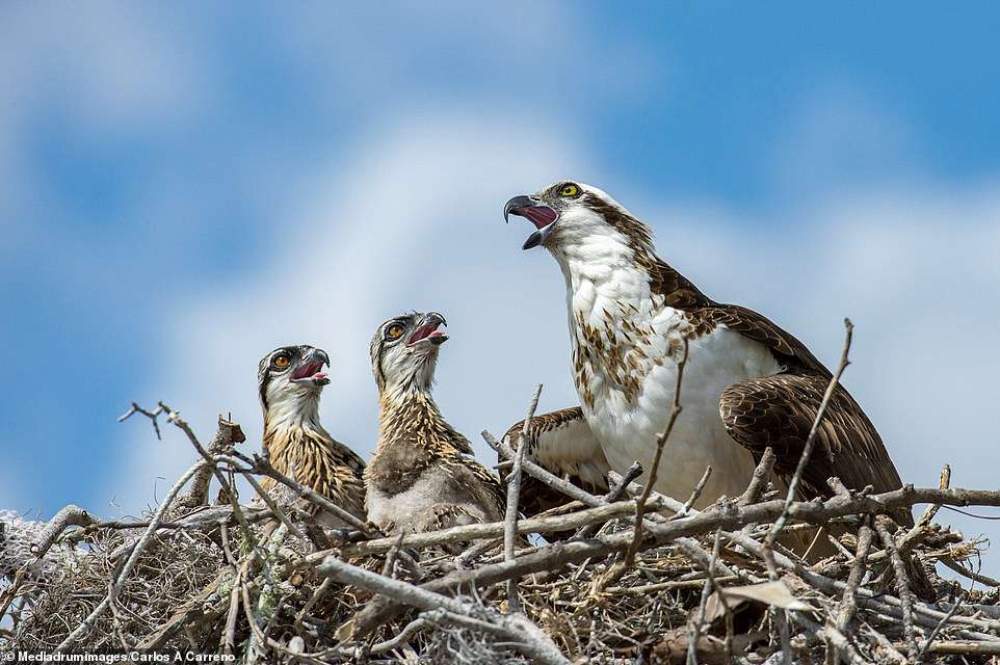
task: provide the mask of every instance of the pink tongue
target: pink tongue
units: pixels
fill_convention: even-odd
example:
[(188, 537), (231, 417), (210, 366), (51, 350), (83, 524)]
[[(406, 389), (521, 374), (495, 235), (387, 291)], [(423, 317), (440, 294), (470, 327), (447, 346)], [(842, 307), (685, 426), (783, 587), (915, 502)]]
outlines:
[(323, 379), (327, 379), (328, 377), (327, 373), (323, 372), (316, 372), (318, 373), (314, 374), (312, 378), (321, 380)]
[(439, 325), (435, 323), (433, 324), (425, 324), (416, 329), (412, 334), (410, 338), (409, 344), (414, 344), (435, 335), (440, 333), (434, 329)]
[(539, 230), (547, 226), (556, 220), (556, 213), (550, 208), (543, 206), (534, 206), (522, 210), (521, 214), (534, 224)]

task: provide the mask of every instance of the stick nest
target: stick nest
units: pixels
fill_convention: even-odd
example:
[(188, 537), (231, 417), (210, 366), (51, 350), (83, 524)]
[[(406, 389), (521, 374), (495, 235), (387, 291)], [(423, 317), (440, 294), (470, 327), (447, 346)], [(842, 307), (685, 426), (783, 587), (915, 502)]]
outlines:
[[(932, 522), (938, 504), (1000, 505), (1000, 495), (947, 488), (901, 490), (878, 496), (836, 487), (832, 499), (789, 504), (764, 482), (755, 495), (684, 513), (684, 503), (651, 492), (646, 500), (637, 542), (634, 524), (642, 487), (619, 477), (617, 496), (599, 497), (571, 489), (525, 460), (525, 473), (571, 495), (565, 506), (518, 522), (519, 541), (512, 561), (502, 554), (503, 523), (465, 527), (396, 539), (362, 528), (317, 533), (300, 498), (288, 505), (265, 507), (259, 500), (238, 502), (230, 485), (213, 506), (202, 496), (178, 498), (132, 523), (102, 523), (68, 509), (49, 524), (27, 522), (10, 513), (0, 513), (5, 528), (0, 535), (0, 650), (229, 653), (239, 662), (293, 663), (380, 662), (472, 663), (586, 662), (813, 663), (1000, 662), (1000, 610), (996, 582), (973, 571), (985, 545)], [(267, 462), (235, 453), (230, 443), (204, 454), (199, 469), (260, 476)], [(887, 516), (918, 502), (932, 505), (914, 527), (900, 527)], [(510, 578), (523, 613), (511, 613)], [(767, 543), (778, 519), (785, 525), (772, 547)], [(937, 574), (945, 566), (963, 575), (950, 580)]]

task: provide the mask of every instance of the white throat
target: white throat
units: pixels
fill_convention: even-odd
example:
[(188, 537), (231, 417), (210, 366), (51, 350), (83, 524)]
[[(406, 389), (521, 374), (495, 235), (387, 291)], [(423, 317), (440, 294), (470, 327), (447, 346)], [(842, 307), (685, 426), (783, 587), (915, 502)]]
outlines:
[(549, 249), (559, 264), (565, 279), (570, 330), (575, 343), (575, 331), (580, 321), (590, 325), (604, 325), (604, 321), (617, 319), (623, 316), (646, 318), (653, 316), (650, 286), (651, 276), (636, 260), (636, 252), (623, 234), (605, 225), (589, 228), (584, 236), (575, 224), (569, 228), (557, 229)]
[(433, 363), (429, 363), (415, 370), (406, 380), (388, 382), (381, 392), (381, 396), (391, 402), (401, 402), (411, 397), (422, 394), (430, 397), (433, 384), (433, 376), (434, 368)]
[(319, 390), (303, 388), (299, 390), (294, 390), (269, 400), (266, 415), (266, 430), (277, 430), (292, 427), (320, 430), (318, 408), (320, 394)]

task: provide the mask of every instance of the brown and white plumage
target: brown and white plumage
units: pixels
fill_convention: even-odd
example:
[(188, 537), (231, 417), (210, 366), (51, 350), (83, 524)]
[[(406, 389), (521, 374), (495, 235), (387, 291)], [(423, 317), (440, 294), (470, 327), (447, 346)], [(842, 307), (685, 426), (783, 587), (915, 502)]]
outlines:
[[(797, 464), (810, 427), (831, 374), (800, 341), (763, 316), (743, 307), (715, 302), (653, 253), (651, 230), (599, 188), (564, 181), (531, 196), (516, 197), (508, 202), (504, 213), (523, 216), (537, 226), (524, 248), (542, 245), (556, 258), (565, 277), (575, 383), (581, 399), (581, 412), (612, 468), (622, 472), (636, 458), (649, 470), (657, 436), (665, 428), (674, 394), (679, 360), (687, 353), (681, 392), (682, 413), (670, 437), (654, 488), (678, 497), (686, 497), (709, 464), (714, 471), (699, 503), (703, 505), (723, 495), (736, 496), (747, 483), (756, 459), (767, 445), (777, 454), (776, 474), (787, 479)], [(836, 476), (852, 489), (872, 485), (877, 492), (900, 487), (899, 477), (872, 423), (844, 387), (837, 388), (820, 431), (817, 450), (810, 459), (802, 489), (806, 496), (829, 495), (826, 478)], [(912, 520), (908, 513), (898, 516), (903, 523)]]
[(369, 520), (385, 531), (408, 533), (432, 530), (463, 524), (500, 520), (504, 501), (497, 478), (473, 459), (470, 442), (444, 419), (431, 395), (431, 386), (440, 346), (448, 338), (440, 329), (445, 320), (437, 313), (421, 314), (414, 313), (391, 319), (380, 325), (371, 342), (372, 366), (379, 392), (379, 438), (375, 452), (365, 472)]
[[(580, 407), (572, 407), (532, 417), (524, 437), (523, 420), (516, 423), (509, 428), (504, 437), (516, 451), (524, 438), (528, 447), (525, 452), (526, 456), (553, 473), (590, 492), (602, 494), (608, 490), (606, 477), (610, 468), (600, 444), (589, 427)], [(525, 474), (522, 479), (520, 509), (527, 515), (532, 515), (566, 503), (570, 500), (562, 493)]]
[[(324, 496), (360, 519), (365, 519), (364, 501), (363, 460), (348, 447), (334, 439), (320, 423), (318, 409), (321, 390), (330, 382), (322, 368), (329, 365), (329, 358), (323, 350), (306, 345), (279, 347), (262, 358), (258, 370), (258, 388), (264, 416), (263, 448), (272, 465), (279, 471)], [(264, 477), (261, 482), (268, 493), (285, 499), (285, 490), (270, 478)], [(341, 527), (346, 525), (332, 515), (323, 514), (318, 521), (324, 527)], [(317, 510), (315, 504), (303, 502), (302, 506), (314, 514)]]

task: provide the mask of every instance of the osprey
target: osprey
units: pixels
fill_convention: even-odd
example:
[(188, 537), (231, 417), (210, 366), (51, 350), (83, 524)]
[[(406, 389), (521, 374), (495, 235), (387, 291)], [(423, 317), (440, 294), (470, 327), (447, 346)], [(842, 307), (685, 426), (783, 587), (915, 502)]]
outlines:
[[(330, 365), (329, 357), (324, 350), (305, 345), (279, 347), (262, 358), (258, 368), (258, 389), (264, 415), (263, 448), (274, 468), (321, 494), (360, 519), (365, 520), (363, 475), (364, 463), (351, 449), (335, 440), (319, 422), (318, 409), (320, 394), (329, 379), (323, 368)], [(349, 526), (337, 518), (324, 512), (318, 523), (329, 528)], [(273, 479), (265, 476), (260, 483), (271, 494), (279, 493), (279, 488)], [(311, 511), (319, 510), (312, 504), (308, 504)]]
[[(554, 256), (565, 277), (574, 380), (582, 405), (562, 427), (574, 427), (574, 441), (541, 432), (534, 443), (536, 456), (561, 472), (582, 454), (600, 466), (599, 450), (613, 469), (622, 472), (637, 459), (649, 473), (659, 434), (665, 430), (674, 397), (679, 361), (687, 354), (679, 397), (683, 409), (668, 440), (653, 488), (678, 499), (689, 496), (708, 465), (714, 469), (697, 505), (706, 506), (723, 495), (734, 497), (743, 492), (752, 475), (756, 460), (769, 445), (776, 454), (775, 474), (787, 482), (794, 470), (832, 374), (802, 342), (763, 316), (747, 308), (715, 302), (655, 254), (650, 229), (599, 188), (573, 182), (560, 182), (533, 195), (512, 197), (505, 205), (504, 214), (524, 217), (537, 227), (524, 244), (524, 250), (541, 245)], [(872, 484), (876, 493), (901, 487), (901, 480), (875, 428), (847, 390), (838, 386), (829, 404), (801, 485), (804, 496), (828, 496), (827, 478), (835, 476), (855, 490)], [(908, 510), (897, 518), (912, 524)]]
[(373, 336), (370, 347), (372, 367), (379, 393), (379, 437), (375, 453), (365, 471), (368, 519), (387, 533), (411, 533), (473, 523), (498, 521), (503, 513), (504, 498), (497, 479), (474, 459), (470, 442), (443, 418), (430, 392), (440, 347), (449, 337), (440, 329), (446, 322), (440, 314), (432, 312), (427, 314), (414, 313), (392, 318), (380, 325)]

